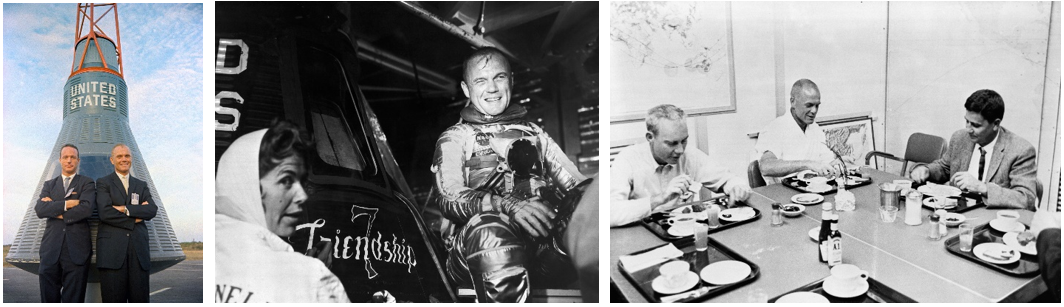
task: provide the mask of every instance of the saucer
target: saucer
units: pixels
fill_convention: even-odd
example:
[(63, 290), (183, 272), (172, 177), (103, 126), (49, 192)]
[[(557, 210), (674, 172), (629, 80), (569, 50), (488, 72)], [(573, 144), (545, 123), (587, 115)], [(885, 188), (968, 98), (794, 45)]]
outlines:
[(817, 242), (819, 242), (819, 234), (820, 228), (819, 226), (811, 229), (808, 233), (808, 235), (812, 241)]
[(711, 284), (718, 285), (722, 285), (734, 283), (740, 281), (749, 276), (752, 270), (750, 266), (743, 262), (731, 260), (726, 260), (713, 263), (703, 268), (700, 273), (701, 279)]
[(752, 207), (741, 207), (739, 208), (734, 208), (722, 210), (719, 215), (719, 218), (722, 220), (734, 222), (743, 221), (752, 218), (756, 214)]
[[(1022, 254), (1013, 248), (1000, 243), (984, 243), (976, 246), (972, 249), (972, 253), (982, 260), (992, 263), (999, 264), (1007, 264), (1015, 262), (1019, 260)], [(1012, 251), (1012, 255), (1010, 258), (1003, 260), (992, 258), (985, 255), (984, 253), (988, 253), (995, 254), (1008, 251)]]
[(858, 286), (848, 289), (842, 288), (834, 277), (828, 276), (824, 281), (822, 285), (825, 292), (835, 297), (842, 298), (852, 298), (863, 294), (867, 292), (869, 288), (869, 284), (866, 280), (862, 280)]
[[(796, 217), (801, 216), (802, 212), (804, 212), (806, 208), (805, 206), (798, 204), (787, 204), (783, 206), (782, 205), (781, 210), (783, 214), (784, 215), (788, 217)], [(787, 208), (792, 207), (793, 207), (797, 209), (793, 211), (782, 210)]]
[(812, 292), (794, 292), (785, 295), (777, 299), (775, 303), (831, 303), (828, 299), (822, 295)]
[(1037, 255), (1036, 245), (1037, 245), (1036, 241), (1032, 241), (1025, 245), (1019, 245), (1018, 238), (1019, 232), (1009, 232), (1004, 234), (1003, 238), (1003, 242), (1008, 246), (1013, 248), (1019, 251), (1024, 254)]
[(697, 223), (686, 223), (674, 225), (668, 228), (667, 234), (678, 237), (683, 237), (690, 236), (694, 234), (695, 224)]
[(798, 194), (792, 197), (791, 201), (796, 204), (807, 205), (811, 205), (816, 204), (821, 202), (825, 199), (822, 195), (811, 193), (805, 193), (801, 194)]
[(699, 276), (693, 272), (689, 271), (684, 274), (685, 278), (685, 282), (681, 285), (677, 287), (673, 288), (669, 288), (666, 284), (665, 279), (661, 276), (656, 277), (652, 282), (652, 286), (653, 290), (659, 293), (664, 294), (673, 294), (685, 291), (690, 289), (699, 283)]
[(1026, 230), (1026, 226), (1019, 222), (1008, 223), (1007, 221), (998, 219), (990, 220), (990, 226), (994, 229), (1003, 232), (1021, 232)]
[[(966, 218), (964, 215), (956, 213), (946, 213), (941, 216), (941, 220), (949, 227), (956, 227), (965, 222)], [(953, 221), (950, 221), (951, 218), (957, 220)]]

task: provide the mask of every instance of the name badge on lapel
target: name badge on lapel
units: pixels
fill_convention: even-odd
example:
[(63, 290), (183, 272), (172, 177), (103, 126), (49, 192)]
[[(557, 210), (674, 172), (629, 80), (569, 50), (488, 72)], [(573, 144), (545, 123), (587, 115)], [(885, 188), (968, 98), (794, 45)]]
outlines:
[(137, 193), (131, 193), (131, 205), (137, 205), (139, 201), (138, 202), (139, 196)]

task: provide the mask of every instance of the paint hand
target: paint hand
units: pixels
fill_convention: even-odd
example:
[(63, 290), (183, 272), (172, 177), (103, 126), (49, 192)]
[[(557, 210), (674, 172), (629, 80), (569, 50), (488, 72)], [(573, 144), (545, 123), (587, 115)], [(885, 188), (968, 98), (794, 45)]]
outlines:
[(306, 255), (313, 258), (316, 258), (324, 263), (327, 268), (331, 268), (332, 261), (333, 259), (331, 255), (333, 251), (333, 245), (334, 245), (332, 241), (322, 241), (313, 246), (311, 250), (307, 251)]

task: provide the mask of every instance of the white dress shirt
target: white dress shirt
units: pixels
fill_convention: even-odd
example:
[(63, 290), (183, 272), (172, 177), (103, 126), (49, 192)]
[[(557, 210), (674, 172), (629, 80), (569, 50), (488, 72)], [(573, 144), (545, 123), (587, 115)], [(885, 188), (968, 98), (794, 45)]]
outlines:
[(993, 140), (985, 146), (980, 147), (978, 143), (975, 144), (968, 168), (968, 171), (973, 177), (978, 179), (979, 174), (978, 171), (980, 155), (979, 149), (982, 148), (986, 151), (983, 169), (983, 177), (981, 181), (985, 183), (989, 182), (989, 175), (990, 163), (992, 156), (994, 147), (998, 138), (996, 134)]
[[(661, 194), (671, 180), (677, 176), (684, 174), (691, 176), (694, 182), (705, 183), (711, 191), (722, 191), (725, 185), (746, 184), (745, 182), (724, 169), (717, 167), (706, 154), (692, 146), (688, 146), (676, 165), (659, 165), (653, 157), (649, 143), (643, 142), (624, 148), (615, 158), (611, 166), (610, 205), (610, 227), (625, 225), (639, 220), (651, 213), (651, 197)], [(699, 193), (695, 193), (696, 200)]]
[[(128, 189), (129, 175), (128, 173), (124, 175), (116, 172), (116, 174), (120, 179), (124, 187), (124, 189), (127, 195), (129, 195)], [(130, 216), (130, 211), (129, 213), (128, 207), (125, 213), (128, 216)]]
[[(68, 193), (69, 187), (70, 186), (67, 186), (68, 179), (70, 184), (72, 184), (72, 178), (77, 175), (75, 174), (69, 176), (61, 175), (64, 185), (64, 193)], [(64, 211), (65, 213), (68, 209), (64, 204)]]
[[(830, 161), (836, 157), (826, 144), (826, 137), (820, 126), (815, 122), (807, 126), (804, 132), (789, 112), (770, 122), (759, 134), (755, 145), (756, 159), (760, 158), (766, 151), (774, 154), (777, 159), (790, 161), (803, 160)], [(770, 184), (778, 182), (777, 178), (764, 176), (766, 182)]]

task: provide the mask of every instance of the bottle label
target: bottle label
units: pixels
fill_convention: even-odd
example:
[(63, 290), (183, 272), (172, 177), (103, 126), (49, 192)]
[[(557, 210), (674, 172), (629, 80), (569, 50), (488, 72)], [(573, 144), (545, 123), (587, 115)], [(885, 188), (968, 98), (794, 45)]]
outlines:
[(828, 255), (828, 260), (829, 266), (834, 266), (842, 263), (842, 257), (841, 238), (835, 237), (830, 241)]

